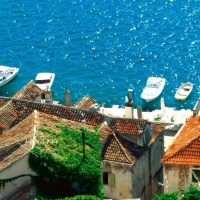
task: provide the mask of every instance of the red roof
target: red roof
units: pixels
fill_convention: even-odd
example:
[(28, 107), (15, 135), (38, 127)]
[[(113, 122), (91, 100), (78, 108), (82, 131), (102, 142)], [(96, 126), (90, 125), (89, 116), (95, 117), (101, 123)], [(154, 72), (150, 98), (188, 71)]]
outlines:
[(189, 165), (193, 165), (200, 166), (200, 116), (196, 116), (190, 118), (181, 131), (178, 136), (169, 148), (161, 161), (164, 164), (168, 164)]

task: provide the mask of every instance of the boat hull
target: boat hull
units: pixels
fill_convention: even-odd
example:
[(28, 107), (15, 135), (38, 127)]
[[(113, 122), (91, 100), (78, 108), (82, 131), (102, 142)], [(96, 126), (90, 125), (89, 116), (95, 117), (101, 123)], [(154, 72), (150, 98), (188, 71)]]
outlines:
[(189, 82), (185, 82), (187, 83), (182, 84), (178, 89), (174, 97), (175, 100), (180, 101), (185, 101), (191, 93), (193, 89), (193, 84)]
[(141, 95), (141, 98), (145, 100), (146, 102), (150, 102), (154, 100), (160, 96), (164, 88), (166, 80), (164, 78), (154, 77), (149, 77), (147, 81), (146, 87), (144, 89)]
[(38, 73), (35, 79), (35, 83), (40, 89), (45, 90), (51, 90), (51, 88), (53, 84), (55, 76), (55, 74), (53, 73), (43, 72), (45, 73)]
[(5, 85), (15, 78), (17, 76), (19, 69), (17, 68), (10, 67), (4, 66), (0, 66), (0, 72), (1, 72), (0, 74), (1, 78), (0, 83), (0, 87), (1, 87)]

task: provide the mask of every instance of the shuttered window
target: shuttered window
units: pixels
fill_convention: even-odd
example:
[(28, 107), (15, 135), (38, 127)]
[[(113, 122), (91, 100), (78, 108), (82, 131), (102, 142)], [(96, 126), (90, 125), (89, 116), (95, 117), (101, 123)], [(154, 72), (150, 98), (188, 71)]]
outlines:
[[(193, 169), (191, 170), (195, 173), (193, 174), (192, 172), (192, 182), (198, 183), (196, 182), (198, 182), (197, 178), (198, 179), (200, 180), (200, 169)], [(195, 176), (196, 176), (196, 177), (195, 178)]]
[(115, 186), (115, 175), (111, 173), (105, 172), (104, 171), (103, 178), (103, 183), (104, 185), (108, 185), (112, 188), (116, 187)]

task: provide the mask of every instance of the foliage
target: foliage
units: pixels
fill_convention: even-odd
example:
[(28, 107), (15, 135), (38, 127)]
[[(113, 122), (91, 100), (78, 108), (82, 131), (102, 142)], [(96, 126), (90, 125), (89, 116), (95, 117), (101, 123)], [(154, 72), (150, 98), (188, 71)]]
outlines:
[(94, 196), (88, 195), (84, 195), (82, 196), (76, 196), (72, 198), (66, 198), (63, 200), (100, 200), (100, 199)]
[[(101, 200), (101, 199), (95, 196), (89, 195), (78, 195), (74, 197), (69, 198), (71, 197), (69, 197), (61, 199), (55, 199), (58, 200)], [(47, 200), (45, 198), (41, 197), (37, 197), (37, 200)]]
[(184, 190), (182, 191), (180, 195), (180, 192), (166, 193), (159, 195), (155, 195), (157, 196), (152, 199), (155, 200), (175, 200), (179, 199), (184, 200), (200, 200), (200, 190), (196, 187), (192, 185), (190, 185), (189, 190), (190, 191)]
[(177, 200), (178, 198), (178, 192), (175, 192), (171, 193), (166, 193), (159, 195), (155, 195), (157, 196), (152, 199), (154, 200)]
[(183, 196), (182, 200), (200, 200), (200, 190), (196, 187), (192, 185), (191, 185), (189, 189), (189, 191), (183, 191)]
[[(97, 129), (92, 132), (85, 129), (68, 129), (70, 128), (54, 125), (61, 131), (55, 132), (41, 127), (39, 131), (43, 133), (38, 134), (37, 141), (36, 145), (29, 157), (29, 167), (39, 175), (39, 178), (36, 178), (35, 183), (40, 186), (45, 185), (52, 186), (50, 191), (49, 187), (43, 188), (39, 193), (46, 197), (50, 194), (54, 198), (63, 198), (66, 194), (64, 190), (66, 190), (70, 188), (72, 184), (76, 186), (76, 191), (78, 188), (78, 193), (81, 194), (94, 195), (100, 198), (103, 198), (102, 187), (103, 189), (102, 176), (103, 174), (100, 153), (101, 155), (101, 146), (99, 138), (100, 135)], [(85, 136), (85, 157), (83, 154), (83, 136)], [(60, 191), (62, 187), (62, 191), (58, 192)]]
[(4, 189), (5, 185), (6, 184), (13, 181), (17, 180), (19, 178), (27, 176), (32, 177), (34, 176), (30, 174), (23, 174), (21, 175), (10, 178), (4, 179), (0, 179), (0, 189)]

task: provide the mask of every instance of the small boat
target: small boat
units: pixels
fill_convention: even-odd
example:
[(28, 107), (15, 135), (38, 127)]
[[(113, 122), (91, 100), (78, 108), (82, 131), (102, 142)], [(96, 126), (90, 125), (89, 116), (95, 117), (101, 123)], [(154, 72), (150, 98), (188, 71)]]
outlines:
[(0, 66), (0, 87), (6, 84), (12, 80), (17, 74), (19, 70), (19, 68), (4, 66)]
[(175, 100), (182, 100), (182, 101), (186, 100), (186, 99), (190, 94), (193, 89), (193, 84), (189, 82), (185, 82), (187, 83), (182, 84), (178, 89), (176, 92), (175, 97), (174, 95)]
[(164, 88), (166, 80), (165, 78), (157, 77), (149, 77), (147, 80), (147, 82), (145, 87), (141, 95), (141, 98), (145, 100), (147, 102), (149, 102), (155, 100), (162, 92)]
[(38, 73), (35, 79), (35, 84), (40, 88), (43, 90), (48, 90), (46, 91), (50, 90), (52, 85), (54, 81), (55, 75), (54, 73), (42, 72), (44, 73)]

